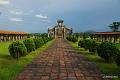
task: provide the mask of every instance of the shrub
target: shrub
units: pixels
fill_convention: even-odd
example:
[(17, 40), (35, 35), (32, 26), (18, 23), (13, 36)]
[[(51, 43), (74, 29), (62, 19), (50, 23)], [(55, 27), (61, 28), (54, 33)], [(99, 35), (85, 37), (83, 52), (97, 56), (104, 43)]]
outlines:
[(89, 43), (88, 47), (89, 45), (89, 52), (95, 53), (97, 49), (98, 43), (96, 41), (92, 40), (90, 40)]
[(117, 53), (117, 57), (115, 61), (118, 66), (120, 66), (120, 50), (118, 55)]
[(72, 35), (69, 35), (65, 38), (68, 40), (74, 42), (74, 43), (78, 41), (78, 38), (76, 36)]
[(78, 46), (83, 47), (81, 48), (89, 49), (89, 52), (94, 52), (92, 53), (96, 52), (97, 45), (96, 41), (92, 40), (88, 40), (84, 39), (86, 40), (81, 40), (78, 42)]
[(48, 41), (49, 41), (53, 40), (53, 37), (48, 37)]
[(25, 45), (27, 49), (27, 52), (30, 52), (35, 50), (35, 44), (33, 40), (34, 39), (29, 38), (27, 40), (26, 38), (23, 42)]
[(86, 50), (90, 48), (90, 40), (85, 39), (84, 42), (84, 47)]
[(85, 45), (85, 41), (84, 40), (80, 40), (78, 43), (78, 46), (84, 48)]
[(119, 52), (119, 51), (115, 44), (110, 42), (102, 42), (97, 48), (98, 55), (103, 58), (106, 62), (113, 62), (115, 60), (116, 56)]
[(11, 56), (14, 58), (18, 58), (22, 56), (25, 56), (27, 53), (27, 49), (23, 43), (18, 41), (11, 43), (8, 48)]
[(45, 44), (45, 42), (43, 38), (39, 38), (40, 47)]
[(90, 41), (91, 40), (88, 40), (84, 39), (86, 40), (81, 40), (78, 42), (78, 46), (83, 47), (81, 48), (89, 49)]
[(47, 37), (43, 37), (45, 38), (42, 38), (44, 42), (45, 45), (48, 41), (48, 38)]
[(41, 46), (40, 39), (38, 38), (34, 38), (33, 40), (35, 44), (35, 48), (37, 49), (38, 48)]

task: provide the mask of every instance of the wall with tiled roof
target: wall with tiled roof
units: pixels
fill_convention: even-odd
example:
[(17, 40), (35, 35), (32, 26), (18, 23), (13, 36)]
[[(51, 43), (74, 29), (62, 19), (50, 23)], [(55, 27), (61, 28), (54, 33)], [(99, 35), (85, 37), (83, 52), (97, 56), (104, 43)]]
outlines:
[(109, 34), (113, 35), (111, 34), (120, 34), (120, 32), (94, 32), (96, 33), (92, 33), (97, 35), (101, 34), (105, 35)]
[(20, 32), (12, 31), (0, 30), (0, 34), (28, 34), (25, 32)]

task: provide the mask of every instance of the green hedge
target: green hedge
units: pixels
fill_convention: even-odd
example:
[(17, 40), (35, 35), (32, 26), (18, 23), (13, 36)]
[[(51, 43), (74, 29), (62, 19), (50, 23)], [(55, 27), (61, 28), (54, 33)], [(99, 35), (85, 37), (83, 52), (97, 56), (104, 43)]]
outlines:
[(115, 61), (118, 66), (120, 66), (120, 50), (118, 55), (117, 53), (117, 57)]
[(40, 41), (38, 38), (34, 38), (33, 40), (35, 44), (35, 47), (36, 49), (40, 47), (41, 46)]
[(96, 52), (97, 48), (98, 45), (96, 41), (92, 40), (87, 39), (89, 40), (84, 39), (86, 40), (81, 40), (78, 42), (78, 46), (86, 49), (87, 50), (89, 50), (89, 52), (94, 53)]
[(35, 50), (35, 49), (39, 48), (49, 41), (50, 41), (54, 38), (50, 37), (46, 37), (42, 38), (28, 38), (23, 41), (24, 42), (16, 41), (10, 44), (8, 50), (9, 48), (10, 55), (14, 58), (19, 58), (26, 55), (28, 53)]
[(115, 61), (117, 54), (119, 54), (120, 51), (119, 50), (114, 43), (108, 42), (102, 42), (97, 48), (98, 55), (103, 58), (106, 62), (111, 62)]
[(10, 55), (14, 58), (18, 58), (22, 56), (25, 56), (27, 53), (27, 49), (23, 43), (19, 41), (16, 41), (10, 44), (8, 50), (9, 48)]
[(27, 38), (29, 39), (25, 39), (23, 42), (25, 45), (27, 49), (27, 52), (30, 52), (35, 50), (35, 44), (32, 38)]
[(65, 38), (68, 40), (74, 42), (74, 43), (78, 41), (78, 38), (76, 36), (72, 35), (69, 35)]

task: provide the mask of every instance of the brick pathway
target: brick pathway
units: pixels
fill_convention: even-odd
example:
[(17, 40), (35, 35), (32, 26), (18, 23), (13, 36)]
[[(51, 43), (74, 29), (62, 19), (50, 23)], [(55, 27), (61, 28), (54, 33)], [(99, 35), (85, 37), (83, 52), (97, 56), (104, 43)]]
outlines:
[(19, 74), (18, 75), (16, 78), (16, 80), (103, 80), (100, 75), (100, 71), (97, 69), (95, 65), (86, 59), (83, 55), (79, 54), (77, 54), (75, 50), (68, 44), (66, 40), (60, 39), (56, 39), (52, 45), (36, 58)]

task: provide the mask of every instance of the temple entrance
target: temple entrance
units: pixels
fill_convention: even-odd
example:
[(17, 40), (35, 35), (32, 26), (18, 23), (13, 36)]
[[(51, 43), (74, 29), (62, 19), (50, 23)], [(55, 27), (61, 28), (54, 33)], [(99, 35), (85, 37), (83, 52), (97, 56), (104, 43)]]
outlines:
[(59, 38), (63, 38), (64, 33), (63, 35), (63, 29), (62, 28), (58, 28), (56, 31), (58, 31), (55, 33), (57, 33), (56, 37)]
[(72, 34), (72, 28), (68, 28), (63, 24), (63, 20), (57, 20), (57, 25), (53, 28), (52, 29), (48, 28), (48, 38), (50, 36), (56, 38), (65, 38), (67, 36), (65, 35)]

